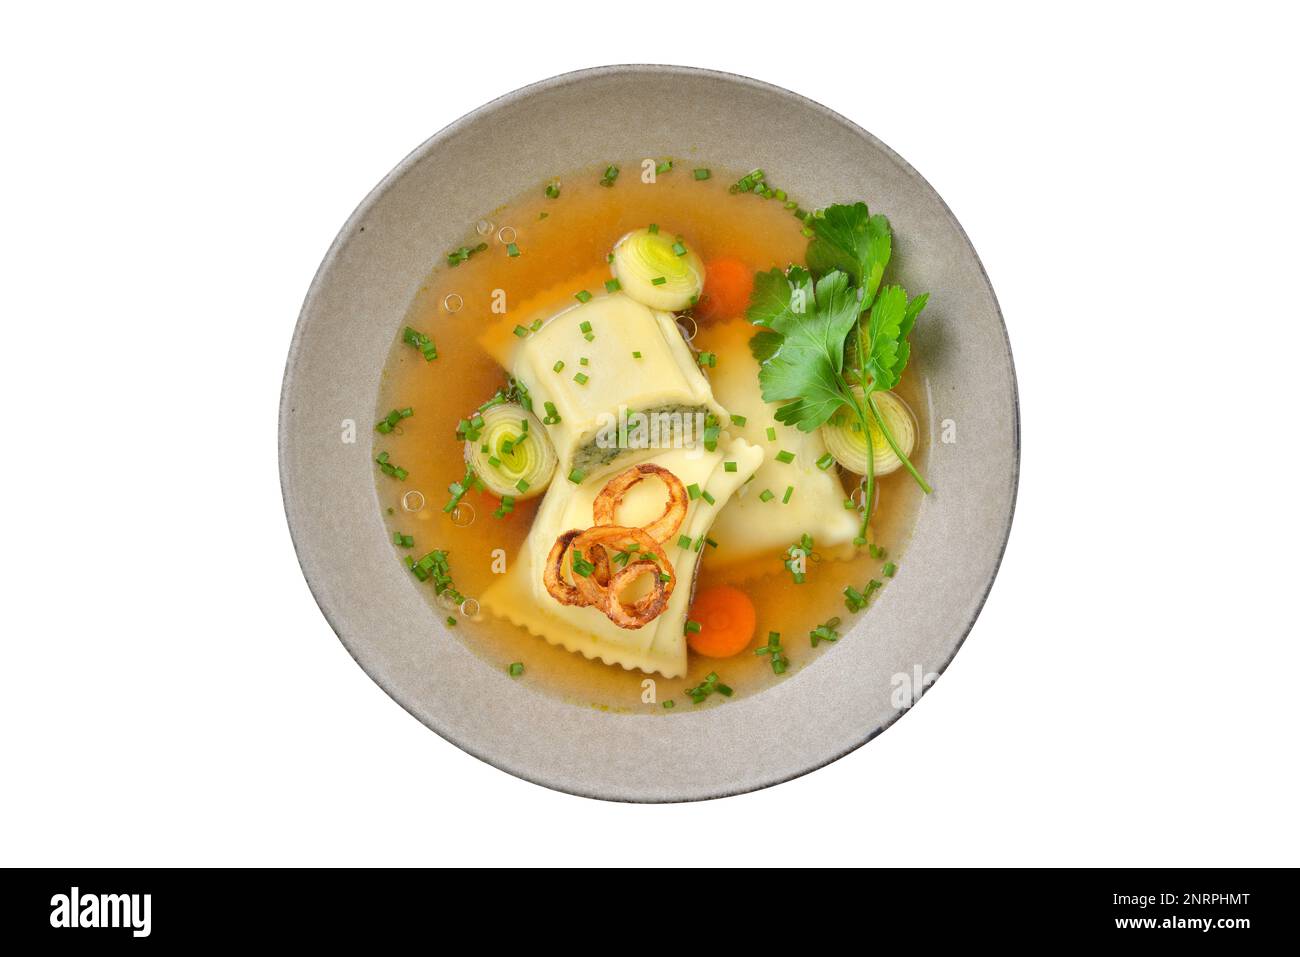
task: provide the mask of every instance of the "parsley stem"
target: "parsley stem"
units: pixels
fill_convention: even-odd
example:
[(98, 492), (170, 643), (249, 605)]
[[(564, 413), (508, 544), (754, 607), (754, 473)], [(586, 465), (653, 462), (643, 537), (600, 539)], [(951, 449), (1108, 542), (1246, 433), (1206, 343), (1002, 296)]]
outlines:
[(875, 482), (874, 469), (874, 453), (864, 405), (869, 400), (870, 392), (865, 370), (866, 356), (863, 340), (861, 319), (854, 323), (859, 369), (859, 382), (864, 390), (863, 403), (859, 404), (852, 389), (841, 374), (841, 379), (845, 393), (858, 416), (866, 443), (866, 460), (867, 466), (866, 481), (861, 485), (863, 492), (862, 520), (859, 536), (863, 544), (868, 544), (868, 528), (874, 501)]
[[(933, 490), (915, 468), (900, 448), (888, 428), (874, 400), (868, 391), (866, 395), (866, 401), (883, 435), (893, 451), (921, 488), (927, 494), (931, 494)], [(868, 446), (870, 446), (870, 438), (868, 432)]]
[[(874, 503), (875, 483), (874, 468), (874, 455), (871, 448), (870, 432), (868, 427), (865, 410), (857, 401), (851, 390), (847, 390), (847, 395), (857, 414), (867, 440), (866, 471), (865, 481), (861, 485), (863, 492), (862, 517), (859, 538), (863, 539), (863, 544), (867, 544), (868, 532), (868, 527)], [(864, 402), (868, 400), (864, 397)]]

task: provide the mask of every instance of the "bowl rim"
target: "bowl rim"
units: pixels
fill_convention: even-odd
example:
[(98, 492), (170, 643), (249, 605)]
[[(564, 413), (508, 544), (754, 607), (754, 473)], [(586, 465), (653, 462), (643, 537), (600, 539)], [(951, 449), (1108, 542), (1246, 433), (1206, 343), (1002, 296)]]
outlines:
[(289, 499), (287, 430), (294, 373), (309, 317), (325, 279), (357, 226), (390, 190), (435, 147), (484, 116), (524, 98), (585, 81), (614, 75), (642, 73), (719, 80), (790, 98), (849, 130), (878, 150), (933, 197), (968, 251), (990, 296), (1006, 357), (1011, 413), (1010, 495), (995, 557), (983, 589), (949, 655), (934, 672), (941, 677), (966, 642), (990, 594), (1006, 553), (1018, 499), (1022, 445), (1018, 379), (1005, 318), (989, 275), (967, 233), (940, 193), (896, 151), (858, 124), (820, 102), (776, 84), (731, 72), (684, 65), (644, 63), (622, 63), (583, 68), (554, 75), (499, 95), (449, 123), (417, 145), (366, 194), (340, 228), (312, 278), (294, 326), (284, 370), (278, 407), (277, 454), (282, 503), (295, 556), (314, 601), (337, 638), (363, 672), (406, 712), (449, 743), (482, 762), (533, 785), (581, 797), (617, 803), (666, 804), (711, 800), (761, 790), (796, 779), (830, 764), (861, 748), (912, 710), (933, 684), (923, 686), (910, 706), (901, 709), (850, 746), (788, 774), (690, 796), (663, 798), (603, 793), (566, 782), (550, 780), (501, 763), (408, 706), (381, 675), (364, 663), (344, 636), (320, 585), (303, 562), (302, 529), (296, 525)]

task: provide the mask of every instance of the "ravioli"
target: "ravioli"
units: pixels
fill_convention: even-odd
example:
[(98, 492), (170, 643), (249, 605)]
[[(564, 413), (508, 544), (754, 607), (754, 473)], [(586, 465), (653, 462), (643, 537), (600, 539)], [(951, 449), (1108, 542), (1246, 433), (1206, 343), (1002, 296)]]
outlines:
[[(858, 512), (844, 508), (845, 492), (834, 470), (821, 471), (815, 464), (827, 451), (819, 430), (807, 433), (775, 421), (776, 405), (763, 401), (758, 382), (759, 368), (747, 345), (756, 328), (745, 321), (701, 328), (700, 337), (705, 347), (719, 356), (710, 378), (714, 396), (730, 413), (744, 416), (744, 425), (730, 424), (729, 432), (763, 449), (766, 453), (751, 482), (719, 513), (712, 535), (720, 545), (710, 557), (711, 567), (731, 566), (768, 560), (754, 571), (778, 570), (774, 556), (784, 552), (805, 533), (812, 536), (822, 558), (850, 558), (855, 550), (853, 540), (859, 532)], [(784, 450), (794, 454), (794, 462), (786, 463), (776, 457)], [(763, 502), (763, 490), (771, 490), (773, 497)], [(768, 439), (768, 429), (775, 429), (776, 441)], [(782, 502), (788, 488), (793, 488), (788, 502)]]
[[(558, 479), (548, 490), (520, 553), (506, 573), (482, 594), (482, 606), (547, 641), (596, 660), (673, 678), (686, 675), (687, 647), (684, 632), (696, 568), (706, 549), (712, 562), (719, 551), (706, 543), (716, 517), (764, 459), (764, 450), (742, 439), (723, 439), (712, 453), (701, 447), (660, 451), (648, 460), (674, 473), (687, 486), (696, 484), (714, 498), (715, 505), (700, 497), (691, 501), (680, 530), (662, 545), (677, 577), (677, 584), (664, 612), (641, 629), (621, 629), (595, 608), (559, 604), (546, 590), (543, 581), (544, 564), (555, 539), (566, 530), (593, 525), (593, 502), (609, 477), (621, 471), (621, 465), (578, 485)], [(619, 508), (618, 522), (637, 527), (647, 524), (664, 511), (664, 486), (656, 480), (645, 480), (630, 489)], [(735, 471), (728, 471), (725, 463), (735, 463)]]
[[(539, 416), (549, 400), (560, 420), (547, 429), (559, 457), (562, 476), (575, 467), (589, 476), (621, 456), (619, 428), (632, 415), (634, 432), (638, 413), (659, 413), (651, 418), (656, 428), (664, 415), (663, 425), (681, 431), (682, 444), (690, 445), (699, 437), (706, 415), (726, 419), (671, 313), (654, 311), (621, 293), (603, 295), (559, 313), (520, 340), (509, 360), (513, 375), (527, 387)], [(671, 444), (660, 439), (654, 445)], [(623, 427), (624, 446), (628, 429)]]

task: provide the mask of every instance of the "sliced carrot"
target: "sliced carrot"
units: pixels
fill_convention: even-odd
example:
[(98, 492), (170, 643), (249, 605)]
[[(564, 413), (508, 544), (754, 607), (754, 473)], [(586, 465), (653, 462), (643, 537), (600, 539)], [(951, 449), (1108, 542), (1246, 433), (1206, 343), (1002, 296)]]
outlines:
[(706, 263), (706, 276), (702, 297), (695, 310), (695, 317), (707, 322), (722, 321), (743, 317), (747, 309), (753, 287), (754, 271), (739, 260), (731, 258), (719, 258)]
[(731, 657), (745, 650), (753, 638), (756, 624), (756, 611), (750, 598), (740, 589), (727, 585), (718, 585), (699, 591), (689, 613), (689, 619), (700, 624), (700, 630), (688, 634), (689, 647), (697, 653), (712, 658)]

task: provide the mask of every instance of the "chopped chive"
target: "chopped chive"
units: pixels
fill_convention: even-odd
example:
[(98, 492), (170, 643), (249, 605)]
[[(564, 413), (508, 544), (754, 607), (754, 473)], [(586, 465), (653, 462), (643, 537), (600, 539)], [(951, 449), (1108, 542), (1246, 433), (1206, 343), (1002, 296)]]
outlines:
[(665, 709), (672, 709), (674, 706), (674, 702), (671, 698), (662, 702), (662, 707)]
[(565, 362), (562, 360), (557, 360), (553, 367), (553, 372), (558, 373), (562, 371), (565, 366)]
[(693, 172), (694, 179), (698, 181), (708, 180), (710, 178), (711, 174), (710, 170), (706, 168), (695, 168)]
[(454, 627), (457, 623), (457, 619), (451, 616), (447, 616), (446, 622), (449, 627)]
[(507, 253), (509, 257), (518, 257), (520, 254), (520, 250), (516, 242), (512, 242), (507, 245)]
[(701, 492), (701, 497), (710, 505), (715, 505), (716, 503), (715, 497), (706, 490)]
[(724, 471), (730, 473), (734, 473), (738, 471), (738, 463), (734, 461), (726, 461), (724, 464)]
[(794, 492), (794, 486), (791, 485), (787, 487), (782, 499), (782, 504), (787, 504), (789, 503)]
[(599, 185), (606, 187), (612, 187), (619, 174), (619, 168), (615, 165), (611, 164), (605, 169), (603, 177), (599, 181)]
[(586, 578), (591, 576), (595, 570), (595, 565), (583, 557), (581, 551), (575, 550), (573, 553), (572, 564), (572, 568), (575, 575)]
[(710, 538), (705, 539), (706, 544), (715, 549), (719, 547), (717, 541)]
[(508, 674), (512, 677), (516, 677), (521, 676), (524, 672), (524, 666), (522, 662), (513, 662), (508, 667)]
[(739, 426), (743, 426), (747, 423), (747, 419), (745, 416), (737, 414), (731, 414), (730, 418), (733, 425)]
[(793, 463), (795, 459), (795, 454), (786, 450), (782, 450), (775, 457), (778, 461), (784, 464), (788, 464)]
[(584, 335), (592, 333), (592, 326), (590, 321), (583, 321), (580, 325), (580, 330)]
[(540, 330), (543, 324), (543, 319), (539, 318), (532, 322), (529, 327), (531, 331), (536, 332)]
[(403, 335), (403, 341), (419, 350), (427, 361), (432, 361), (438, 357), (436, 347), (429, 337), (408, 326), (406, 326)]
[(650, 223), (646, 230), (651, 234), (657, 234), (659, 230), (659, 226), (655, 223)]
[[(833, 617), (810, 632), (810, 643), (812, 647), (816, 647), (822, 642), (837, 642), (841, 636), (836, 629), (841, 623), (839, 618)], [(849, 588), (846, 592), (853, 590)]]
[(558, 198), (560, 194), (560, 182), (558, 178), (550, 181), (545, 188), (544, 193), (547, 198), (554, 199)]
[(573, 468), (567, 477), (569, 481), (575, 484), (581, 484), (586, 474), (581, 470), (577, 468)]
[(885, 563), (882, 567), (881, 572), (884, 577), (891, 578), (896, 574), (897, 566), (893, 561)]
[(783, 674), (788, 664), (788, 660), (784, 655), (781, 643), (780, 632), (770, 631), (766, 645), (761, 646), (755, 650), (755, 655), (770, 655), (769, 662), (774, 673)]
[(520, 479), (516, 484), (517, 490), (522, 493), (527, 491), (530, 486), (528, 482), (524, 479)]
[(593, 341), (595, 337), (594, 334), (589, 332), (585, 334), (583, 338), (588, 342)]
[(516, 325), (513, 331), (516, 336), (520, 338), (523, 338), (529, 335), (530, 330), (521, 325)]
[(604, 286), (608, 293), (613, 293), (618, 291), (622, 288), (620, 282), (616, 277), (605, 281)]
[(701, 491), (700, 487), (697, 483), (693, 483), (687, 486), (688, 497), (692, 500), (695, 500), (701, 497)]
[(717, 357), (715, 353), (706, 351), (699, 353), (697, 360), (701, 367), (716, 367), (717, 361)]
[(581, 366), (589, 366), (589, 361), (588, 357), (580, 357), (579, 361)]
[(651, 279), (652, 285), (658, 286), (666, 284), (667, 280), (665, 276), (661, 276)]
[(775, 496), (773, 492), (769, 489), (764, 489), (759, 496), (760, 500), (766, 503), (772, 500)]
[(684, 631), (687, 634), (694, 634), (699, 633), (702, 629), (701, 623), (689, 619), (685, 624)]
[(831, 453), (827, 452), (820, 457), (816, 462), (816, 466), (823, 471), (829, 468), (835, 461), (834, 457)]
[(399, 532), (394, 532), (394, 544), (404, 548), (409, 549), (413, 547), (415, 543), (413, 536), (403, 534)]
[(869, 546), (869, 553), (872, 558), (879, 559), (884, 558), (886, 554), (885, 550), (880, 546), (874, 543)]
[(573, 380), (574, 381), (581, 385), (585, 385), (589, 380), (589, 377), (585, 374), (580, 372), (574, 375)]
[(485, 251), (488, 247), (484, 241), (473, 247), (467, 247), (463, 246), (452, 252), (447, 255), (447, 259), (448, 265), (453, 267), (469, 260), (472, 255)]
[(587, 303), (592, 297), (591, 293), (585, 289), (574, 294), (574, 298), (578, 300), (581, 303)]
[(710, 672), (698, 686), (686, 689), (685, 694), (692, 698), (693, 703), (700, 704), (709, 697), (712, 693), (716, 692), (726, 697), (730, 697), (734, 693), (732, 688), (720, 682), (716, 672)]
[(400, 481), (404, 481), (409, 475), (408, 471), (389, 462), (389, 452), (381, 452), (375, 459), (381, 470), (385, 474), (396, 478)]
[(639, 351), (633, 351), (632, 355), (634, 359), (641, 359), (643, 354)]
[(775, 427), (768, 427), (766, 430), (766, 436), (769, 441), (777, 441), (777, 436)]
[(656, 174), (660, 174), (668, 172), (672, 170), (673, 166), (672, 160), (664, 160), (657, 163), (655, 169)]
[(702, 549), (704, 542), (704, 537), (700, 536), (693, 542), (692, 547), (692, 551), (698, 552)]
[(682, 549), (686, 549), (690, 547), (692, 541), (690, 537), (686, 535), (679, 535), (677, 542), (678, 547)]
[(671, 248), (678, 257), (686, 255), (687, 249), (685, 245), (679, 240), (674, 243)]

